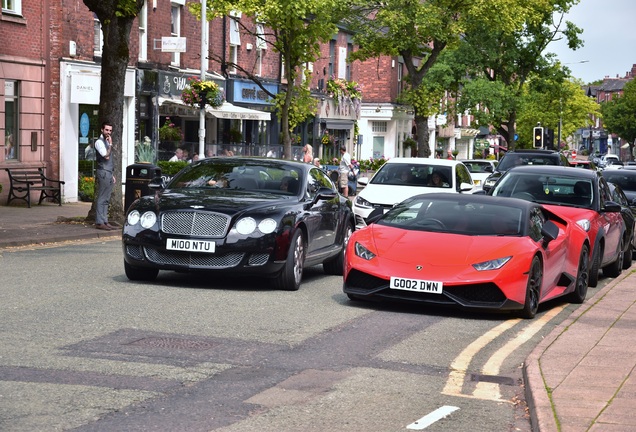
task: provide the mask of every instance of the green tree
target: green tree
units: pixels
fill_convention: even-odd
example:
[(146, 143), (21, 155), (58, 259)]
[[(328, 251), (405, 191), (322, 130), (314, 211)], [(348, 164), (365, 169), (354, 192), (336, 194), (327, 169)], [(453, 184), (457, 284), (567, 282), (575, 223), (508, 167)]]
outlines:
[[(261, 85), (261, 89), (274, 99), (280, 118), (285, 157), (290, 159), (292, 155), (291, 146), (291, 135), (295, 126), (314, 114), (316, 109), (316, 101), (311, 97), (308, 79), (304, 79), (303, 74), (307, 74), (306, 66), (320, 58), (320, 44), (328, 41), (337, 31), (336, 25), (347, 11), (344, 3), (336, 0), (213, 0), (206, 3), (208, 20), (227, 15), (233, 10), (238, 10), (251, 17), (258, 17), (258, 22), (272, 31), (264, 38), (274, 51), (280, 53), (283, 66), (283, 80), (286, 84), (286, 90), (274, 95)], [(236, 67), (253, 80), (258, 86), (261, 80), (237, 64), (227, 63), (226, 59), (220, 58), (222, 64)], [(200, 4), (191, 1), (188, 5), (192, 13), (200, 18)], [(249, 31), (244, 26), (243, 31)]]
[(608, 131), (617, 135), (628, 142), (630, 147), (630, 155), (634, 155), (634, 147), (636, 144), (636, 80), (632, 79), (624, 85), (623, 95), (601, 104), (601, 112), (603, 116), (603, 124)]
[(556, 62), (553, 54), (545, 52), (551, 42), (566, 38), (570, 49), (576, 49), (582, 45), (579, 36), (583, 31), (572, 23), (563, 20), (564, 16), (578, 0), (530, 0), (516, 2), (522, 9), (522, 25), (509, 29), (493, 28), (488, 20), (476, 19), (469, 22), (456, 57), (456, 73), (462, 83), (462, 89), (459, 105), (459, 110), (470, 110), (480, 124), (491, 124), (505, 140), (510, 148), (514, 148), (514, 138), (520, 108), (527, 94), (526, 84), (531, 80), (537, 87), (540, 80), (547, 80), (552, 85), (560, 86), (569, 74), (568, 69)]
[[(121, 182), (122, 172), (121, 166), (122, 154), (124, 91), (126, 69), (129, 61), (129, 51), (130, 33), (133, 22), (143, 6), (145, 0), (83, 0), (84, 4), (96, 15), (102, 26), (103, 37), (99, 114), (99, 124), (107, 120), (113, 124), (114, 166), (114, 174), (118, 182)], [(110, 202), (109, 214), (112, 220), (122, 222), (124, 218), (122, 187), (114, 187)], [(91, 221), (95, 219), (95, 200), (86, 219)]]
[(539, 3), (543, 0), (512, 1), (506, 0), (429, 0), (425, 1), (397, 0), (368, 1), (364, 0), (351, 0), (354, 12), (348, 21), (356, 33), (355, 37), (360, 47), (353, 57), (362, 61), (384, 55), (401, 57), (408, 72), (405, 78), (409, 88), (404, 92), (401, 101), (413, 106), (418, 133), (418, 155), (425, 157), (430, 155), (428, 140), (428, 117), (439, 112), (444, 90), (449, 90), (446, 82), (448, 75), (439, 74), (443, 81), (427, 77), (444, 51), (458, 46), (476, 20), (490, 33), (510, 37), (525, 23), (529, 10), (527, 3)]
[(519, 105), (516, 128), (519, 139), (518, 143), (520, 147), (530, 148), (533, 144), (532, 131), (537, 122), (541, 122), (542, 126), (555, 130), (554, 145), (558, 145), (558, 137), (559, 121), (561, 125), (561, 142), (568, 142), (567, 138), (572, 136), (577, 129), (584, 125), (588, 125), (592, 116), (600, 116), (600, 108), (597, 102), (586, 95), (581, 81), (570, 79), (563, 80), (530, 80), (524, 89)]

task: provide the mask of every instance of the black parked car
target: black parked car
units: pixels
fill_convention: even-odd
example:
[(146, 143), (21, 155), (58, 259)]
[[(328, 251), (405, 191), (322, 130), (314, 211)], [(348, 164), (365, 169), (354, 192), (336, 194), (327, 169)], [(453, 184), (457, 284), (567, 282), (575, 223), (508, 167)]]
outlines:
[(621, 205), (621, 214), (626, 224), (627, 236), (631, 239), (631, 243), (626, 243), (625, 248), (623, 268), (625, 269), (629, 268), (634, 257), (633, 252), (636, 247), (636, 238), (634, 234), (636, 230), (636, 207), (631, 205), (627, 197), (619, 186), (613, 183), (607, 182), (611, 192), (613, 201)]
[(482, 188), (485, 192), (489, 191), (506, 171), (516, 166), (525, 165), (537, 165), (541, 166), (545, 165), (566, 166), (570, 166), (568, 159), (559, 152), (551, 150), (531, 149), (520, 149), (507, 152), (496, 167), (494, 172), (484, 180)]
[(619, 186), (627, 197), (631, 206), (636, 206), (636, 170), (628, 169), (622, 168), (624, 169), (608, 170), (603, 170), (603, 176), (606, 180)]
[(298, 290), (304, 267), (322, 264), (327, 274), (342, 274), (345, 245), (355, 226), (350, 201), (341, 195), (323, 170), (305, 163), (265, 158), (222, 157), (205, 159), (187, 166), (164, 185), (158, 178), (148, 185), (156, 191), (154, 195), (142, 197), (130, 206), (123, 232), (124, 265), (127, 277), (132, 280), (153, 280), (161, 269), (182, 272), (210, 272), (271, 278), (275, 287), (284, 290)]

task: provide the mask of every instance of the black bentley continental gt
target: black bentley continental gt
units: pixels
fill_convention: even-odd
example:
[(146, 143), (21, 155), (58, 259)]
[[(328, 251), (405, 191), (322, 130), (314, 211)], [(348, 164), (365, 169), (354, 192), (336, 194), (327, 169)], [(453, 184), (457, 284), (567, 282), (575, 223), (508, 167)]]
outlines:
[(213, 272), (271, 278), (275, 288), (283, 290), (299, 290), (304, 267), (322, 264), (326, 274), (341, 275), (343, 271), (344, 249), (355, 225), (350, 201), (338, 193), (336, 187), (322, 170), (309, 164), (268, 158), (219, 157), (206, 159), (189, 165), (177, 174), (166, 184), (158, 178), (148, 184), (155, 194), (137, 199), (128, 210), (122, 238), (125, 272), (130, 280), (155, 280), (160, 269), (184, 272)]

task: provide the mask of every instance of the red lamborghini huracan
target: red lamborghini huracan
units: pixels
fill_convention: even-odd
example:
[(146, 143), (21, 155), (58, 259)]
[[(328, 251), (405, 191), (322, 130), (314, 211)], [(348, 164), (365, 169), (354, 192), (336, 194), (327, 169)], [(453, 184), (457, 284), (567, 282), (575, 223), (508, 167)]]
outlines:
[(406, 200), (377, 218), (371, 225), (353, 233), (347, 245), (343, 289), (351, 300), (368, 298), (400, 300), (444, 306), (458, 306), (471, 309), (517, 311), (521, 317), (534, 318), (540, 303), (561, 296), (574, 303), (583, 303), (587, 294), (590, 259), (588, 234), (574, 222), (547, 210), (537, 203), (511, 198), (499, 198), (481, 195), (447, 194), (423, 194)]

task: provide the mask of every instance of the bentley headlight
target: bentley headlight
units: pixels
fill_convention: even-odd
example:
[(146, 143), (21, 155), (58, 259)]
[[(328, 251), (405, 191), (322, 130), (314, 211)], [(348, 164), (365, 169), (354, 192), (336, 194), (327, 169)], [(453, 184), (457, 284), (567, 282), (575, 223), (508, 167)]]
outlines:
[(354, 246), (356, 255), (362, 258), (362, 259), (369, 260), (373, 259), (376, 255), (370, 251), (360, 243), (356, 242)]
[(258, 225), (258, 229), (264, 234), (268, 234), (271, 233), (275, 230), (277, 226), (277, 222), (273, 219), (269, 218), (262, 220)]
[(236, 225), (236, 229), (239, 234), (243, 235), (247, 235), (252, 234), (255, 230), (257, 226), (256, 221), (250, 217), (246, 217), (239, 220)]
[(473, 263), (473, 267), (478, 271), (497, 270), (504, 266), (512, 257), (508, 256), (509, 257), (500, 258), (480, 263), (474, 264)]
[(577, 224), (578, 225), (587, 232), (589, 232), (591, 225), (589, 220), (587, 219), (581, 219), (576, 222)]
[(357, 196), (355, 202), (356, 205), (360, 207), (364, 207), (371, 208), (372, 206), (372, 204), (368, 201), (360, 196)]
[(154, 226), (157, 220), (157, 217), (155, 213), (151, 211), (147, 211), (149, 212), (146, 212), (141, 216), (140, 221), (142, 227), (148, 229)]
[(139, 222), (140, 218), (140, 214), (137, 210), (133, 210), (128, 214), (127, 219), (128, 224), (132, 226), (136, 225)]

